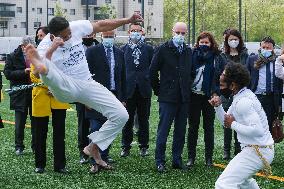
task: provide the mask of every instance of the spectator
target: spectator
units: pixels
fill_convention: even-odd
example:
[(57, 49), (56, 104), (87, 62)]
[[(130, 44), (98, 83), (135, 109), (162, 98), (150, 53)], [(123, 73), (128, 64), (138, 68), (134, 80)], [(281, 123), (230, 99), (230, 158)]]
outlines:
[(184, 42), (187, 31), (187, 24), (178, 21), (173, 28), (173, 38), (160, 46), (155, 52), (150, 69), (151, 74), (150, 75), (154, 94), (158, 96), (159, 108), (159, 114), (160, 118), (157, 133), (155, 156), (157, 171), (162, 173), (166, 171), (165, 162), (165, 155), (167, 138), (173, 121), (174, 121), (172, 156), (172, 167), (175, 169), (185, 169), (182, 160), (182, 153), (184, 145), (188, 113), (188, 106), (190, 94), (191, 82), (192, 53), (190, 48), (188, 48)]
[(153, 55), (153, 48), (143, 42), (145, 41), (141, 39), (142, 35), (142, 26), (137, 23), (133, 23), (135, 24), (130, 24), (128, 34), (129, 32), (129, 39), (128, 43), (122, 49), (124, 52), (124, 58), (126, 70), (127, 91), (126, 95), (127, 99), (126, 107), (129, 114), (129, 119), (122, 131), (122, 146), (121, 157), (129, 156), (131, 147), (131, 144), (133, 140), (133, 133), (134, 117), (137, 109), (137, 115), (139, 128), (138, 133), (138, 139), (140, 151), (140, 155), (143, 157), (149, 155), (148, 149), (149, 147), (149, 121), (151, 101), (152, 90), (149, 75), (149, 69)]
[[(29, 44), (35, 45), (33, 37), (26, 36), (22, 38), (21, 46), (20, 44), (11, 54), (10, 53), (7, 57), (4, 69), (4, 74), (10, 82), (10, 86), (11, 88), (15, 86), (32, 84), (29, 76), (30, 72), (30, 62), (26, 58), (25, 54), (23, 51), (25, 47)], [(14, 92), (10, 94), (10, 109), (15, 111), (15, 151), (16, 155), (22, 155), (25, 147), (24, 144), (24, 130), (26, 122), (27, 117), (28, 113), (30, 115), (31, 125), (33, 125), (33, 119), (31, 115), (31, 111), (32, 105), (31, 107), (32, 95), (32, 89), (27, 89), (25, 90), (21, 90)], [(32, 138), (31, 147), (34, 152), (34, 127), (31, 128)]]
[[(238, 63), (244, 65), (246, 64), (246, 61), (248, 57), (248, 53), (246, 48), (244, 47), (244, 43), (241, 35), (240, 32), (234, 29), (230, 29), (232, 30), (229, 30), (226, 37), (225, 36), (224, 48), (224, 52), (221, 54), (225, 61), (225, 64), (228, 64), (230, 62)], [(231, 156), (231, 152), (232, 130), (228, 128), (224, 127), (224, 150), (223, 159), (226, 160), (230, 160)], [(222, 104), (226, 112), (228, 108), (231, 104), (233, 99), (229, 96), (225, 97), (223, 94), (221, 97), (222, 100)], [(234, 148), (235, 146), (234, 155), (238, 154), (241, 150), (240, 144), (238, 141), (236, 132), (232, 132), (234, 133), (234, 141), (235, 139)]]
[[(208, 166), (213, 166), (213, 162), (212, 160), (213, 156), (214, 144), (214, 126), (215, 112), (213, 107), (209, 104), (208, 100), (213, 96), (218, 96), (219, 92), (219, 87), (218, 75), (220, 68), (215, 67), (215, 65), (222, 66), (224, 65), (223, 59), (220, 55), (220, 51), (218, 50), (218, 46), (212, 34), (206, 32), (202, 32), (198, 37), (196, 46), (193, 51), (193, 75), (192, 73), (193, 80), (191, 100), (189, 106), (189, 118), (188, 141), (187, 139), (188, 147), (188, 161), (187, 166), (193, 166), (195, 160), (196, 154), (196, 150), (198, 135), (198, 131), (200, 123), (201, 113), (202, 111), (203, 121), (204, 136), (205, 146), (205, 164)], [(190, 109), (190, 107), (194, 107), (194, 109)]]
[[(106, 32), (102, 32), (102, 43), (94, 47), (89, 48), (86, 52), (86, 56), (91, 74), (93, 75), (93, 79), (100, 83), (109, 90), (125, 105), (126, 99), (126, 94), (125, 67), (123, 53), (121, 50), (114, 46), (115, 35), (115, 31), (108, 31)], [(86, 110), (86, 116), (90, 122), (91, 133), (99, 130), (107, 119), (100, 113), (94, 110)], [(106, 150), (100, 151), (102, 159), (109, 164), (113, 163), (113, 159), (109, 155), (110, 146)], [(96, 163), (93, 159), (91, 160), (92, 166), (90, 172), (92, 173), (96, 173)]]
[[(2, 99), (2, 86), (3, 88), (2, 81), (2, 75), (0, 71), (0, 92), (1, 90), (0, 99), (0, 103)], [(1, 113), (0, 115), (0, 128), (4, 128), (4, 125), (1, 117)]]
[(271, 37), (264, 37), (261, 41), (259, 50), (257, 55), (253, 55), (249, 56), (247, 63), (247, 67), (250, 73), (251, 81), (249, 87), (256, 95), (262, 106), (266, 114), (268, 121), (269, 129), (272, 133), (272, 124), (274, 120), (278, 117), (279, 111), (279, 107), (282, 107), (281, 97), (283, 89), (283, 81), (275, 76), (275, 66), (276, 56), (274, 52), (275, 42)]

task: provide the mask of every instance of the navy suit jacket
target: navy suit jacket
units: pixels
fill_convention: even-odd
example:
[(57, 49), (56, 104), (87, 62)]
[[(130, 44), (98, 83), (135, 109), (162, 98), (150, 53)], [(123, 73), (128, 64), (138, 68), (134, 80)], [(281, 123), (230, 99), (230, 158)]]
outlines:
[[(256, 91), (259, 79), (259, 70), (255, 69), (254, 66), (255, 61), (260, 57), (257, 55), (253, 55), (248, 57), (246, 67), (247, 65), (248, 70), (250, 73), (251, 80), (250, 83), (249, 88), (254, 92)], [(276, 107), (277, 107), (282, 104), (281, 100), (281, 96), (283, 89), (283, 81), (275, 76), (275, 65), (274, 63), (273, 70), (273, 85), (274, 99)]]
[(158, 97), (158, 102), (171, 102), (175, 103), (180, 102), (189, 102), (190, 95), (191, 91), (192, 79), (191, 75), (192, 71), (192, 53), (191, 49), (184, 44), (182, 54), (179, 53), (177, 49), (173, 44), (172, 39), (162, 45), (156, 49), (151, 65), (150, 69), (151, 77), (151, 81), (154, 92)]
[(151, 82), (150, 83), (149, 69), (153, 55), (153, 51), (154, 51), (152, 47), (144, 43), (140, 50), (141, 51), (141, 55), (139, 60), (139, 64), (137, 67), (134, 63), (134, 59), (132, 55), (132, 49), (127, 45), (123, 45), (122, 49), (124, 53), (124, 57), (126, 70), (127, 92), (127, 98), (131, 98), (133, 95), (136, 88), (136, 86), (138, 86), (141, 96), (145, 98), (151, 98), (152, 93)]
[[(102, 44), (100, 44), (89, 48), (86, 52), (86, 56), (89, 68), (90, 71), (93, 76), (93, 79), (101, 84), (105, 87), (110, 90), (110, 70), (109, 66), (104, 47)], [(114, 76), (116, 91), (116, 97), (122, 102), (126, 102), (126, 88), (125, 71), (125, 67), (123, 53), (119, 48), (115, 47), (113, 47), (114, 59), (115, 61)], [(87, 118), (97, 119), (105, 121), (107, 119), (106, 118), (102, 116), (103, 115), (99, 113), (94, 110), (90, 111), (89, 110), (85, 113)]]

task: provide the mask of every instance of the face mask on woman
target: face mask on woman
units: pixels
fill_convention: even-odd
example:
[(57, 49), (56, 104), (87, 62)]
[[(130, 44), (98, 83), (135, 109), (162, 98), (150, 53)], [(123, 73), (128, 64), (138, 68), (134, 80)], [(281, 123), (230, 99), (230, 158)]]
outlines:
[(239, 40), (230, 40), (229, 42), (228, 40), (228, 45), (232, 48), (237, 48), (239, 44)]

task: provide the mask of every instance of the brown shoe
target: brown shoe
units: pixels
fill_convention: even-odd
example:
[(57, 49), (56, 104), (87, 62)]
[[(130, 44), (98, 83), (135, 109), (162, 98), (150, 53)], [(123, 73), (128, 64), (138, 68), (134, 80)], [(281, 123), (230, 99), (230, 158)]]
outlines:
[(109, 164), (103, 165), (97, 164), (100, 171), (101, 170), (112, 170), (115, 168)]

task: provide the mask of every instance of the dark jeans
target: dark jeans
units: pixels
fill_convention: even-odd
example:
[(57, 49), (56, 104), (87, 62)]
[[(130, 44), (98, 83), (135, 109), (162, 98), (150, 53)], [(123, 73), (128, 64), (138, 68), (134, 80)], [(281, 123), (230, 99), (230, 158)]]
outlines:
[(156, 165), (165, 164), (165, 155), (167, 139), (173, 120), (174, 122), (173, 140), (172, 149), (172, 164), (182, 165), (182, 155), (185, 139), (186, 128), (188, 113), (188, 103), (177, 103), (159, 102), (159, 119), (160, 117), (157, 133), (155, 156)]
[(212, 159), (213, 155), (214, 145), (214, 124), (215, 114), (214, 107), (209, 104), (208, 99), (205, 95), (201, 95), (193, 93), (192, 94), (191, 99), (189, 107), (189, 121), (188, 136), (187, 140), (188, 148), (188, 157), (192, 159), (195, 159), (196, 155), (196, 149), (198, 137), (198, 132), (200, 123), (201, 113), (202, 111), (203, 121), (204, 136), (205, 148), (205, 159)]
[[(105, 122), (99, 120), (93, 119), (88, 120), (90, 121), (90, 131), (91, 133), (99, 130)], [(108, 155), (109, 157), (109, 152), (111, 145), (106, 149), (107, 150), (102, 151), (99, 149), (101, 156), (101, 158), (105, 161), (107, 161)], [(90, 161), (90, 162), (92, 165), (96, 163), (94, 159), (92, 157)]]
[(0, 128), (4, 128), (4, 125), (1, 117), (1, 113), (0, 115)]
[(277, 110), (274, 105), (274, 98), (273, 94), (271, 95), (256, 95), (262, 106), (266, 114), (268, 122), (269, 127), (269, 131), (272, 132), (272, 124), (275, 119), (276, 119), (277, 115)]
[[(52, 115), (53, 137), (53, 143), (54, 165), (54, 170), (58, 170), (64, 168), (65, 168), (66, 164), (65, 149), (65, 128), (66, 110), (64, 109), (52, 109)], [(35, 166), (39, 168), (45, 168), (46, 164), (46, 144), (47, 134), (48, 130), (49, 116), (45, 116), (47, 117), (35, 117), (34, 119), (35, 133)]]
[(148, 148), (149, 146), (149, 119), (150, 113), (151, 99), (149, 98), (143, 98), (140, 93), (138, 89), (138, 87), (136, 87), (136, 89), (132, 97), (127, 100), (127, 105), (126, 109), (127, 109), (129, 115), (129, 119), (124, 127), (122, 131), (122, 148), (130, 150), (129, 149), (131, 148), (131, 144), (133, 140), (133, 132), (134, 118), (136, 110), (137, 110), (138, 121), (139, 127), (138, 132), (138, 136), (139, 148)]
[(88, 134), (89, 136), (90, 125), (89, 120), (85, 118), (85, 105), (78, 103), (76, 103), (77, 116), (78, 120), (78, 147), (80, 154), (80, 156), (83, 156), (84, 158), (88, 158), (88, 156), (84, 154), (83, 150), (89, 143)]
[[(27, 116), (30, 112), (31, 115), (31, 109), (28, 110), (24, 112), (20, 111), (15, 111), (15, 150), (20, 149), (20, 150), (24, 150), (25, 146), (24, 145), (24, 132)], [(32, 136), (31, 147), (34, 151), (35, 145), (34, 131), (33, 122), (33, 118), (30, 114), (31, 126), (31, 134)]]

